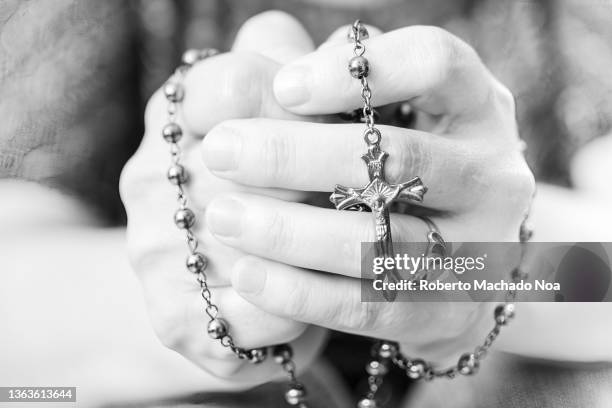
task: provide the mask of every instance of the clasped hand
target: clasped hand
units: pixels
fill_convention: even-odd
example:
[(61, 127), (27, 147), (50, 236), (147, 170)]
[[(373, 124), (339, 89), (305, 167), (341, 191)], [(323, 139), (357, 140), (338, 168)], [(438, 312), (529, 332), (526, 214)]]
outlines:
[[(360, 107), (360, 85), (346, 70), (353, 46), (346, 41), (347, 26), (339, 29), (318, 50), (298, 21), (281, 12), (268, 12), (249, 19), (240, 30), (232, 50), (194, 65), (185, 78), (186, 93), (181, 110), (183, 161), (190, 174), (188, 196), (198, 218), (195, 231), (210, 262), (207, 270), (213, 298), (240, 346), (250, 348), (292, 342), (298, 366), (305, 367), (319, 354), (326, 328), (401, 342), (404, 352), (445, 363), (463, 351), (472, 349), (491, 321), (491, 309), (477, 303), (362, 303), (360, 297), (360, 243), (375, 238), (371, 214), (328, 209), (306, 204), (319, 192), (331, 192), (335, 185), (364, 186), (369, 178), (360, 157), (366, 148), (361, 137), (364, 125), (340, 123), (333, 115)], [(515, 120), (513, 95), (492, 76), (471, 46), (438, 27), (411, 26), (383, 34), (371, 27), (366, 46), (371, 68), (370, 81), (375, 107), (408, 100), (417, 113), (416, 129), (379, 125), (383, 136), (381, 148), (389, 153), (386, 177), (393, 184), (419, 175), (429, 189), (422, 204), (437, 216), (432, 217), (447, 241), (515, 241), (534, 189), (534, 179), (523, 158)], [(128, 215), (128, 244), (131, 261), (142, 283), (153, 325), (162, 342), (210, 372), (242, 386), (265, 382), (279, 375), (279, 368), (270, 361), (256, 367), (238, 359), (207, 335), (204, 308), (194, 276), (182, 267), (186, 254), (183, 238), (172, 222), (174, 191), (164, 175), (168, 161), (167, 147), (159, 134), (165, 122), (166, 101), (160, 91), (153, 95), (146, 109), (146, 129), (142, 144), (124, 170), (120, 187)], [(413, 215), (392, 214), (392, 231), (395, 241), (424, 241), (429, 227)]]

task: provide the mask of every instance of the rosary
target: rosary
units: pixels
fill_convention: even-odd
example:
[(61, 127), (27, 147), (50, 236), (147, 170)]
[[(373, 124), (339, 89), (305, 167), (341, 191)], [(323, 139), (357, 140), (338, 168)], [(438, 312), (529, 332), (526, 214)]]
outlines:
[[(187, 171), (181, 163), (181, 150), (179, 144), (183, 131), (177, 121), (178, 108), (185, 92), (181, 81), (189, 68), (200, 61), (217, 54), (215, 49), (189, 50), (183, 54), (182, 64), (164, 86), (163, 90), (168, 102), (168, 123), (162, 128), (162, 136), (170, 146), (171, 164), (167, 172), (167, 178), (176, 187), (178, 207), (174, 215), (174, 221), (177, 227), (184, 231), (189, 252), (185, 262), (187, 270), (195, 275), (205, 305), (204, 310), (208, 317), (207, 332), (209, 336), (231, 350), (236, 357), (257, 364), (262, 362), (271, 354), (274, 360), (288, 376), (288, 386), (284, 396), (288, 405), (308, 408), (306, 387), (297, 380), (292, 348), (289, 344), (281, 344), (266, 348), (245, 349), (236, 345), (230, 332), (228, 323), (220, 317), (207, 282), (206, 270), (208, 262), (206, 256), (198, 250), (199, 242), (193, 231), (196, 220), (195, 214), (188, 206), (185, 187), (188, 180)], [(363, 106), (361, 116), (366, 126), (363, 136), (368, 150), (361, 157), (366, 163), (370, 182), (364, 188), (353, 188), (337, 185), (329, 200), (340, 210), (370, 211), (373, 215), (376, 232), (376, 257), (393, 257), (389, 206), (397, 200), (417, 202), (422, 201), (427, 189), (418, 176), (401, 184), (389, 184), (385, 178), (384, 164), (388, 154), (380, 149), (381, 133), (375, 126), (375, 112), (371, 104), (372, 93), (367, 79), (370, 72), (369, 62), (364, 56), (366, 49), (362, 41), (368, 38), (367, 28), (358, 20), (351, 26), (348, 37), (353, 43), (354, 56), (348, 62), (349, 73), (361, 83)], [(377, 341), (372, 348), (372, 358), (365, 366), (368, 377), (368, 392), (357, 403), (358, 408), (380, 408), (375, 397), (391, 367), (395, 366), (402, 370), (410, 379), (430, 381), (436, 378), (455, 378), (457, 374), (470, 375), (478, 371), (480, 363), (504, 326), (514, 317), (516, 291), (506, 293), (505, 302), (495, 307), (493, 315), (494, 325), (481, 344), (472, 351), (462, 354), (455, 365), (441, 369), (423, 359), (408, 357), (401, 352), (398, 343), (384, 340)], [(440, 254), (446, 251), (444, 240), (432, 220), (426, 217), (421, 217), (429, 227), (427, 252)], [(521, 261), (511, 274), (512, 282), (520, 282), (528, 277), (520, 267), (526, 250), (522, 244)], [(523, 244), (530, 240), (531, 232), (523, 221), (519, 234), (519, 240)], [(390, 269), (382, 277), (383, 281), (394, 282), (399, 279), (396, 270)], [(394, 301), (393, 293), (385, 292), (385, 300)], [(425, 275), (416, 275), (414, 279), (427, 279)]]

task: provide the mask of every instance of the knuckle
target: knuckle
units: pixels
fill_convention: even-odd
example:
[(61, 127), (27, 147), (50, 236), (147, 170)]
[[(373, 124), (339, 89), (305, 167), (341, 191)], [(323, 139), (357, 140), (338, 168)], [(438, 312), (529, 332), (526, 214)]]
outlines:
[(522, 220), (523, 215), (527, 211), (535, 191), (535, 179), (533, 174), (528, 168), (524, 161), (520, 158), (520, 162), (503, 170), (496, 172), (493, 178), (493, 182), (497, 187), (494, 193), (494, 199), (498, 201), (498, 205), (505, 209), (510, 214), (514, 214)]
[(490, 188), (490, 183), (488, 179), (487, 169), (490, 165), (494, 166), (495, 164), (494, 160), (490, 159), (483, 154), (478, 154), (474, 155), (464, 151), (459, 151), (457, 156), (467, 158), (463, 160), (454, 160), (453, 163), (457, 167), (460, 180), (465, 180), (471, 184), (470, 188), (474, 193), (479, 194), (489, 188)]
[(444, 69), (448, 77), (467, 66), (472, 64), (479, 59), (474, 49), (466, 43), (457, 37), (445, 31), (440, 29), (441, 33), (439, 36), (442, 49), (441, 54)]
[(161, 122), (164, 120), (165, 116), (163, 113), (166, 109), (166, 100), (161, 90), (162, 89), (158, 89), (151, 97), (147, 103), (145, 110), (145, 125), (147, 129), (156, 128), (161, 128)]
[(295, 165), (297, 156), (295, 146), (290, 138), (273, 131), (266, 131), (261, 147), (263, 150), (265, 178), (270, 182), (277, 184), (281, 184), (289, 182), (293, 178), (296, 173)]
[(492, 107), (497, 112), (501, 113), (503, 118), (508, 118), (516, 123), (516, 100), (511, 90), (490, 74), (489, 74), (492, 79), (492, 85), (488, 102), (488, 106)]
[(379, 311), (378, 305), (374, 302), (361, 302), (359, 298), (342, 294), (344, 301), (343, 307), (339, 308), (339, 312), (337, 316), (338, 323), (340, 330), (355, 331), (362, 333), (374, 331), (379, 327)]
[(430, 78), (434, 84), (443, 83), (463, 70), (467, 66), (471, 66), (478, 57), (474, 49), (466, 43), (451, 33), (439, 27), (433, 26), (420, 26), (415, 29), (421, 32), (415, 33), (421, 38), (424, 43), (424, 48), (428, 54), (423, 56), (425, 63), (423, 69), (429, 71), (423, 78)]
[(241, 96), (242, 100), (255, 101), (261, 100), (261, 89), (257, 80), (259, 72), (260, 60), (256, 54), (246, 53), (234, 53), (227, 56), (228, 60), (221, 75), (223, 84), (223, 92), (221, 96), (225, 97), (232, 103), (236, 103), (236, 96)]
[(262, 99), (262, 90), (261, 81), (263, 68), (262, 63), (262, 57), (254, 53), (242, 52), (227, 54), (224, 59), (222, 69), (216, 76), (220, 84), (220, 99), (214, 102), (224, 105), (237, 106), (239, 113), (245, 115), (257, 113)]
[(146, 160), (142, 158), (140, 152), (131, 157), (122, 170), (119, 182), (119, 193), (128, 213), (130, 209), (136, 205), (146, 204), (145, 198), (150, 196), (153, 190), (152, 186), (156, 185), (158, 181), (162, 179), (163, 174), (158, 171), (149, 171), (150, 167)]
[(532, 197), (535, 191), (535, 179), (531, 171), (524, 170), (513, 173), (513, 177), (509, 177), (509, 189), (512, 193), (511, 194), (519, 208), (525, 208), (531, 200)]
[(131, 196), (130, 194), (134, 185), (133, 175), (134, 171), (133, 158), (131, 158), (124, 166), (121, 172), (119, 182), (119, 190), (120, 196), (125, 206), (131, 202)]
[(134, 199), (140, 195), (136, 193), (139, 191), (139, 183), (138, 166), (134, 156), (127, 162), (122, 170), (119, 182), (119, 192), (124, 205), (129, 206), (136, 200)]
[(266, 250), (276, 254), (287, 254), (292, 252), (294, 248), (294, 226), (290, 218), (285, 216), (277, 211), (275, 211), (268, 217), (267, 222), (262, 231), (265, 239), (260, 240), (267, 246)]
[(514, 117), (516, 112), (516, 101), (514, 96), (510, 89), (497, 80), (494, 80), (495, 86), (497, 90), (497, 100), (499, 104), (502, 108), (504, 112), (508, 112), (510, 114)]
[(307, 285), (303, 285), (297, 280), (290, 289), (287, 297), (286, 310), (287, 315), (297, 320), (305, 320), (309, 313), (312, 304), (310, 301), (310, 292)]
[(391, 145), (389, 150), (393, 153), (389, 159), (387, 174), (391, 182), (396, 183), (404, 182), (417, 175), (428, 180), (431, 169), (432, 153), (427, 147), (426, 143), (419, 137), (413, 137), (392, 137), (388, 138)]

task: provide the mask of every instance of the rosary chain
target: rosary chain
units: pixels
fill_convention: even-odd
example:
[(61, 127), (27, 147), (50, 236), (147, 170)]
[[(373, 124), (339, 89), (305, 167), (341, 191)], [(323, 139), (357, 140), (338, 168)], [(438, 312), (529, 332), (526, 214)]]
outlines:
[[(205, 304), (204, 310), (209, 318), (207, 329), (208, 334), (211, 338), (219, 341), (221, 345), (231, 350), (239, 359), (243, 359), (255, 364), (263, 362), (268, 357), (268, 348), (245, 349), (236, 345), (232, 336), (229, 332), (229, 325), (225, 320), (219, 317), (219, 308), (213, 301), (206, 271), (208, 264), (208, 260), (204, 254), (198, 251), (199, 241), (193, 230), (196, 220), (195, 212), (189, 208), (185, 187), (188, 180), (188, 174), (181, 162), (182, 152), (179, 143), (183, 134), (183, 130), (177, 122), (177, 117), (180, 103), (183, 99), (185, 91), (182, 84), (185, 75), (191, 66), (204, 59), (215, 55), (219, 52), (211, 48), (203, 50), (188, 50), (183, 55), (182, 64), (164, 85), (163, 90), (168, 102), (167, 109), (167, 115), (168, 121), (162, 130), (162, 135), (168, 144), (171, 162), (167, 174), (167, 178), (176, 188), (176, 195), (178, 207), (174, 215), (174, 221), (177, 227), (184, 231), (186, 242), (189, 252), (186, 262), (187, 269), (196, 275), (196, 280), (200, 287), (200, 294)], [(307, 394), (304, 385), (299, 382), (296, 376), (296, 368), (293, 358), (293, 352), (291, 346), (287, 344), (281, 344), (270, 348), (274, 360), (289, 377), (289, 385), (285, 393), (285, 399), (288, 404), (302, 408), (308, 408), (306, 401)]]
[[(390, 365), (395, 365), (406, 373), (408, 377), (414, 380), (424, 379), (430, 381), (436, 378), (454, 379), (458, 374), (471, 375), (477, 372), (482, 361), (505, 325), (514, 317), (516, 291), (508, 291), (505, 296), (505, 302), (497, 306), (494, 310), (495, 325), (487, 334), (482, 344), (478, 345), (472, 352), (462, 354), (455, 365), (442, 369), (437, 369), (431, 364), (422, 359), (413, 359), (401, 354), (398, 342), (379, 341), (373, 346), (372, 353), (373, 359), (365, 366), (368, 374), (368, 390), (364, 398), (360, 399), (357, 408), (378, 408), (378, 403), (375, 398), (377, 392), (383, 384), (383, 377), (388, 373)], [(364, 56), (366, 48), (362, 41), (368, 37), (367, 28), (357, 19), (349, 29), (348, 39), (353, 42), (353, 50), (354, 56), (349, 61), (348, 66), (350, 74), (361, 82), (361, 96), (363, 103), (362, 114), (366, 128), (364, 132), (364, 139), (370, 150), (378, 150), (381, 139), (381, 132), (375, 127), (374, 109), (372, 105), (372, 92), (367, 79), (370, 72), (369, 62)], [(521, 267), (525, 253), (526, 242), (530, 239), (532, 233), (527, 225), (527, 215), (520, 228), (519, 239), (521, 246), (521, 253), (518, 266), (512, 271), (512, 281), (518, 282), (527, 278), (526, 274), (522, 272)]]
[(375, 125), (375, 111), (372, 105), (372, 92), (368, 81), (368, 77), (370, 70), (369, 61), (363, 56), (366, 50), (366, 48), (362, 41), (368, 38), (369, 34), (364, 25), (358, 20), (353, 23), (349, 32), (349, 39), (353, 41), (353, 49), (354, 57), (350, 59), (348, 65), (349, 71), (353, 77), (359, 80), (361, 85), (361, 97), (363, 102), (362, 113), (362, 117), (366, 127), (364, 134), (364, 139), (370, 150), (378, 150), (381, 139), (381, 134)]

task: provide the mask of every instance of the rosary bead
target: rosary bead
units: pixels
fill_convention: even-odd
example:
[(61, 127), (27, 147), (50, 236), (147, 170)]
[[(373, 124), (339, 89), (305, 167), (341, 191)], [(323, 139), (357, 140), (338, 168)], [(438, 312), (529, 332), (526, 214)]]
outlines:
[(360, 400), (357, 405), (357, 408), (376, 408), (378, 407), (377, 403), (375, 399), (368, 398), (364, 398)]
[(191, 254), (187, 257), (186, 264), (187, 267), (190, 272), (198, 274), (205, 270), (208, 264), (208, 261), (204, 254), (198, 252)]
[(464, 353), (459, 359), (457, 366), (459, 373), (465, 375), (469, 375), (474, 374), (478, 371), (479, 367), (479, 361), (475, 355), (471, 353)]
[(174, 219), (175, 223), (178, 227), (182, 229), (186, 229), (192, 227), (195, 223), (195, 215), (192, 210), (187, 208), (183, 208), (185, 209), (180, 209), (175, 212)]
[(515, 305), (510, 303), (511, 304), (505, 304), (497, 306), (494, 311), (495, 322), (501, 325), (505, 325), (514, 317), (515, 311)]
[(179, 102), (183, 99), (184, 95), (184, 91), (183, 86), (179, 84), (171, 81), (168, 81), (164, 86), (163, 90), (166, 97), (169, 101), (174, 102)]
[(413, 360), (407, 370), (407, 376), (414, 380), (422, 379), (425, 375), (427, 370), (427, 363), (423, 360), (417, 359)]
[(196, 63), (206, 58), (211, 57), (218, 54), (220, 52), (213, 48), (207, 48), (202, 50), (194, 49), (189, 49), (184, 52), (181, 59), (183, 64), (188, 66), (192, 66)]
[(522, 280), (526, 280), (528, 276), (527, 273), (523, 272), (519, 267), (517, 267), (512, 270), (511, 274), (511, 278), (513, 282), (519, 282)]
[(184, 64), (190, 66), (194, 65), (194, 64), (200, 60), (201, 60), (201, 54), (200, 50), (194, 49), (188, 49), (182, 54), (182, 58), (181, 59)]
[(361, 56), (355, 56), (349, 60), (348, 66), (350, 74), (355, 78), (360, 79), (368, 76), (369, 72), (369, 62), (365, 57)]
[(306, 389), (301, 383), (295, 383), (290, 386), (290, 388), (286, 391), (285, 396), (286, 402), (290, 405), (298, 405), (306, 401)]
[(403, 126), (408, 127), (412, 126), (414, 124), (415, 114), (414, 110), (411, 105), (407, 102), (402, 102), (397, 108), (395, 114), (396, 119), (400, 122)]
[(207, 332), (209, 336), (213, 339), (219, 339), (223, 337), (227, 334), (228, 329), (227, 328), (227, 324), (224, 320), (219, 318), (215, 318), (210, 321), (207, 326)]
[(397, 343), (384, 341), (376, 343), (373, 349), (373, 355), (385, 359), (390, 359), (396, 357), (399, 349)]
[(387, 374), (389, 370), (386, 364), (380, 361), (376, 360), (371, 360), (366, 366), (366, 371), (369, 375), (374, 376), (383, 376)]
[(267, 357), (267, 348), (263, 347), (265, 348), (260, 348), (252, 349), (248, 351), (249, 359), (250, 362), (254, 364), (258, 364), (264, 361)]
[(187, 180), (187, 174), (185, 169), (182, 165), (176, 164), (170, 167), (167, 172), (167, 177), (170, 182), (175, 185), (184, 184)]
[(528, 241), (532, 238), (533, 234), (533, 228), (527, 220), (526, 220), (520, 225), (519, 238), (521, 243), (524, 243)]
[(176, 143), (181, 139), (182, 135), (182, 129), (178, 124), (174, 123), (166, 124), (162, 130), (162, 135), (166, 142), (171, 143)]
[(272, 350), (273, 358), (274, 356), (274, 361), (278, 364), (283, 364), (287, 363), (291, 360), (293, 356), (293, 352), (291, 347), (287, 344), (279, 344), (281, 345), (274, 346)]
[[(359, 37), (359, 41), (364, 40), (369, 38), (369, 33), (367, 29), (363, 24), (359, 24), (358, 29)], [(355, 35), (353, 27), (351, 27), (348, 32), (348, 36), (349, 41), (355, 41)]]

